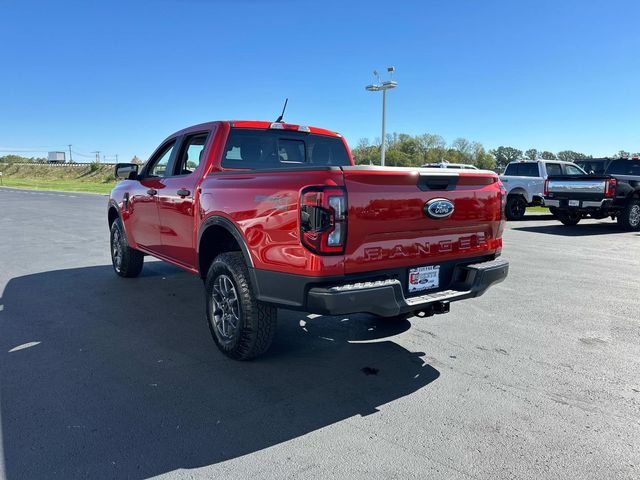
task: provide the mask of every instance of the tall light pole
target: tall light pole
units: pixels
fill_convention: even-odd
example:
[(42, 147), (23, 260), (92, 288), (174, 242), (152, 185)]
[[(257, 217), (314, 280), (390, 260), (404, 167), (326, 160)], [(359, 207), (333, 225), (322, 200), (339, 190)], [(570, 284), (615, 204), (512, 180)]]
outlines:
[[(382, 127), (381, 150), (381, 166), (385, 166), (385, 158), (386, 148), (385, 144), (386, 128), (386, 96), (387, 90), (397, 87), (397, 82), (390, 80), (381, 82), (377, 71), (373, 71), (377, 79), (377, 83), (365, 87), (367, 91), (377, 92), (378, 91), (382, 91)], [(395, 70), (395, 67), (388, 67), (387, 70), (391, 76)]]

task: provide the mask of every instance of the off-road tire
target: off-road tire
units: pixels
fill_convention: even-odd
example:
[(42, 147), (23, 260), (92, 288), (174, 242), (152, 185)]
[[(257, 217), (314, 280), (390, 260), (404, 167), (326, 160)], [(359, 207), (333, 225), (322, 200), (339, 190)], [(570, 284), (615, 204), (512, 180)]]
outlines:
[(617, 217), (618, 225), (626, 230), (632, 231), (636, 231), (640, 230), (640, 200), (636, 199), (631, 199), (627, 204), (623, 210)]
[(562, 211), (557, 213), (557, 219), (562, 223), (567, 226), (574, 226), (578, 224), (582, 218), (579, 213), (573, 213)]
[(144, 254), (138, 250), (134, 249), (129, 246), (121, 219), (117, 218), (112, 224), (110, 234), (110, 247), (112, 263), (114, 270), (119, 276), (129, 278), (138, 276), (142, 271), (144, 260)]
[(512, 221), (515, 220), (520, 220), (524, 217), (526, 210), (527, 204), (525, 199), (520, 195), (508, 195), (505, 211), (507, 219)]
[(557, 207), (549, 207), (549, 211), (552, 216), (557, 219), (558, 217), (558, 212), (559, 214)]
[[(217, 256), (210, 267), (205, 281), (207, 321), (214, 341), (222, 353), (235, 360), (248, 360), (256, 357), (267, 351), (273, 340), (276, 331), (277, 321), (277, 307), (256, 300), (251, 283), (248, 270), (242, 254), (238, 252), (226, 252)], [(215, 322), (216, 311), (216, 302), (214, 298), (214, 286), (220, 277), (225, 277), (232, 282), (237, 300), (238, 310), (237, 326), (232, 334), (226, 338)]]

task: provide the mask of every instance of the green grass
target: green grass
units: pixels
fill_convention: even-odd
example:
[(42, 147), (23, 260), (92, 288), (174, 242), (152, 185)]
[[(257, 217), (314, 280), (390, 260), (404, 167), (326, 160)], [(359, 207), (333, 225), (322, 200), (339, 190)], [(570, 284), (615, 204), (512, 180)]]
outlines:
[(3, 178), (2, 183), (3, 186), (20, 188), (43, 190), (78, 192), (86, 192), (108, 194), (115, 185), (115, 181), (107, 183), (103, 182), (96, 182), (84, 181), (73, 179), (36, 179), (14, 178)]
[(548, 207), (538, 206), (535, 206), (531, 207), (527, 207), (526, 212), (529, 213), (549, 213), (549, 211)]
[(0, 164), (0, 170), (3, 174), (1, 178), (4, 186), (30, 189), (101, 193), (102, 194), (109, 193), (116, 183), (113, 173), (113, 167), (105, 165), (82, 164), (67, 166), (55, 166), (44, 164), (29, 164), (25, 165), (9, 164)]

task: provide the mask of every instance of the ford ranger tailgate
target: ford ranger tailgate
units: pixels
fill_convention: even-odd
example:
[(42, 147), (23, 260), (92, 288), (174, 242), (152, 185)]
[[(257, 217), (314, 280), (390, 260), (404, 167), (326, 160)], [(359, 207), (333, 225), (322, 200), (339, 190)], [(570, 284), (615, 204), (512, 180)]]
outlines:
[[(373, 270), (394, 269), (419, 265), (434, 265), (448, 261), (494, 254), (501, 246), (499, 235), (501, 216), (500, 184), (496, 174), (487, 171), (457, 172), (428, 169), (365, 167), (342, 167), (348, 198), (348, 230), (345, 257), (345, 270), (347, 274)], [(445, 201), (439, 204), (437, 198)], [(437, 203), (430, 209), (430, 203)]]

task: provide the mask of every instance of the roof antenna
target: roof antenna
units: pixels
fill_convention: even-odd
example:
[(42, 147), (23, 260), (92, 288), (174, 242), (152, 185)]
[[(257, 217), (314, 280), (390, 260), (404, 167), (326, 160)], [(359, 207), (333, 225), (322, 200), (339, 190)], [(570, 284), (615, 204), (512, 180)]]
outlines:
[(286, 97), (283, 109), (281, 114), (277, 119), (274, 123), (278, 123), (282, 122), (284, 116), (288, 101), (288, 97), (287, 99)]

